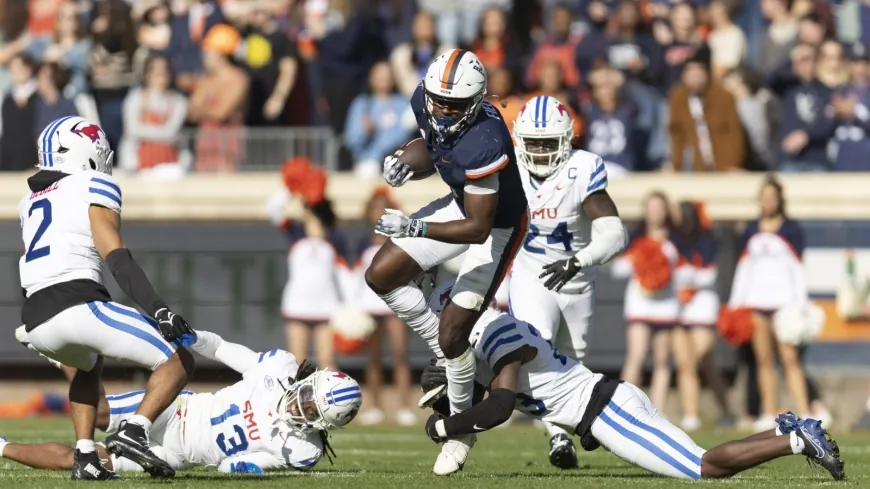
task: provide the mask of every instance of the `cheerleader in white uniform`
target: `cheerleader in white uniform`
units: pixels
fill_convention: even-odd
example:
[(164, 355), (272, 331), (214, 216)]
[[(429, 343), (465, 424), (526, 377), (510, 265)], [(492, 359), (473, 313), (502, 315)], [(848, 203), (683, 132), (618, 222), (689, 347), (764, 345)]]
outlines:
[[(370, 339), (368, 349), (369, 359), (366, 366), (365, 383), (368, 392), (366, 398), (367, 409), (356, 420), (363, 425), (379, 424), (387, 419), (383, 409), (382, 390), (383, 383), (382, 366), (382, 348), (384, 331), (388, 337), (393, 363), (393, 382), (399, 402), (399, 408), (395, 415), (395, 421), (401, 426), (411, 426), (416, 424), (417, 418), (410, 406), (411, 385), (410, 370), (408, 362), (408, 329), (380, 297), (371, 290), (364, 281), (364, 273), (378, 250), (386, 241), (385, 237), (373, 233), (370, 242), (361, 255), (359, 262), (353, 268), (357, 285), (357, 299), (360, 306), (374, 318), (376, 326)], [(399, 208), (390, 196), (389, 189), (385, 187), (378, 187), (370, 198), (366, 206), (365, 219), (372, 227), (383, 214), (385, 208)]]
[[(626, 252), (612, 263), (612, 275), (617, 278), (630, 278), (625, 295), (624, 313), (627, 324), (626, 339), (627, 345), (626, 358), (621, 377), (624, 381), (639, 385), (642, 377), (642, 371), (648, 349), (652, 346), (653, 371), (650, 397), (654, 405), (660, 409), (664, 406), (670, 381), (670, 331), (679, 321), (680, 306), (675, 292), (673, 272), (679, 260), (678, 248), (674, 242), (676, 237), (671, 218), (668, 200), (664, 194), (655, 192), (645, 200), (644, 221), (633, 235)], [(651, 245), (664, 270), (658, 270), (661, 279), (654, 290), (641, 286), (645, 279), (639, 275), (650, 260), (644, 255), (649, 252)]]
[(713, 350), (717, 336), (716, 327), (720, 307), (720, 303), (716, 288), (717, 269), (716, 258), (717, 251), (715, 239), (710, 229), (710, 223), (703, 215), (699, 204), (685, 201), (674, 207), (673, 212), (674, 221), (681, 237), (681, 259), (676, 272), (678, 286), (678, 296), (682, 305), (679, 327), (672, 330), (672, 346), (677, 372), (677, 380), (683, 411), (682, 429), (692, 431), (702, 426), (699, 415), (700, 386), (699, 367), (713, 391), (723, 413), (723, 424), (730, 424), (733, 420), (728, 404), (726, 386), (715, 366)]
[[(750, 405), (750, 415), (756, 415), (755, 430), (762, 430), (770, 426), (779, 407), (778, 402), (779, 394), (776, 370), (776, 358), (778, 354), (794, 411), (803, 416), (811, 414), (809, 390), (805, 373), (801, 361), (801, 348), (777, 341), (773, 330), (772, 317), (780, 308), (804, 304), (809, 300), (802, 260), (804, 236), (799, 224), (787, 217), (782, 187), (775, 178), (768, 178), (759, 192), (760, 218), (748, 223), (741, 239), (741, 253), (734, 276), (729, 306), (734, 309), (744, 307), (753, 310), (754, 333), (747, 357), (751, 367), (754, 362), (758, 394), (760, 398), (760, 410), (754, 414)], [(749, 394), (747, 398), (751, 405), (755, 383), (748, 382)], [(818, 402), (820, 412), (825, 408)]]
[(336, 249), (337, 237), (333, 232), (336, 220), (330, 201), (326, 200), (304, 206), (302, 218), (298, 220), (290, 220), (283, 216), (284, 205), (290, 197), (289, 191), (270, 199), (271, 222), (287, 233), (290, 243), (287, 260), (288, 270), (288, 279), (283, 292), (281, 310), (286, 322), (286, 331), (289, 351), (299, 359), (308, 358), (313, 338), (317, 368), (336, 369), (332, 333), (328, 320), (341, 305), (340, 282), (346, 281), (349, 270), (342, 256)]

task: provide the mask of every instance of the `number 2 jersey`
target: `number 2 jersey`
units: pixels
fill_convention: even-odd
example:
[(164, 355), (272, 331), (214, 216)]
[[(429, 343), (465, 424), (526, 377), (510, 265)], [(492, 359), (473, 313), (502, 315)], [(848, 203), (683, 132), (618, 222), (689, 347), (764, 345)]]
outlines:
[(102, 260), (96, 248), (91, 231), (89, 208), (94, 205), (108, 208), (120, 214), (122, 203), (122, 193), (117, 180), (110, 175), (94, 171), (69, 174), (52, 171), (40, 171), (27, 179), (31, 190), (18, 202), (24, 252), (19, 262), (20, 283), (27, 299), (22, 311), (22, 319), (29, 330), (67, 308), (85, 302), (111, 300), (102, 284)]
[(504, 313), (487, 310), (475, 326), (470, 339), (476, 358), (476, 382), (488, 387), (493, 379), (493, 367), (506, 355), (526, 345), (538, 349), (535, 358), (520, 367), (516, 404), (515, 409), (534, 417), (563, 427), (571, 432), (580, 424), (590, 400), (594, 386), (602, 379), (604, 375), (594, 373), (576, 361), (561, 354), (547, 342), (533, 326)]
[[(213, 393), (202, 393), (179, 397), (176, 403), (177, 433), (167, 433), (163, 447), (177, 453), (186, 463), (201, 465), (221, 465), (233, 460), (253, 462), (265, 469), (283, 467), (305, 469), (313, 467), (321, 458), (323, 449), (319, 434), (298, 431), (277, 420), (277, 407), (290, 379), (297, 375), (298, 365), (293, 355), (280, 349), (258, 354), (257, 364), (245, 370), (241, 381)], [(251, 454), (258, 454), (257, 459), (250, 459)]]
[[(607, 174), (602, 158), (592, 153), (579, 150), (574, 152), (566, 164), (556, 172), (542, 181), (535, 178), (521, 165), (520, 174), (530, 213), (529, 230), (524, 243), (513, 264), (512, 275), (531, 280), (540, 280), (541, 268), (556, 261), (568, 259), (591, 242), (591, 222), (582, 210), (582, 204), (589, 195), (607, 188)], [(594, 280), (595, 267), (581, 270), (561, 289), (561, 293), (580, 293)]]

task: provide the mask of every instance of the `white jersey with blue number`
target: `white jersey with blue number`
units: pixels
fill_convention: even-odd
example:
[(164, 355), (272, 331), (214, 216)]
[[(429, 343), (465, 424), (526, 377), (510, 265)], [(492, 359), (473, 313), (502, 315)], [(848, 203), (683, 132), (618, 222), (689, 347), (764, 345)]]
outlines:
[[(519, 169), (530, 212), (529, 230), (524, 243), (513, 264), (512, 274), (521, 276), (525, 279), (538, 279), (543, 267), (556, 261), (568, 259), (590, 243), (591, 237), (591, 223), (580, 207), (589, 194), (607, 189), (607, 172), (600, 156), (577, 149), (563, 167), (543, 181), (536, 180), (521, 164)], [(582, 270), (560, 290), (564, 293), (576, 293), (585, 289), (594, 279), (595, 268)]]
[(122, 202), (121, 189), (116, 179), (110, 175), (93, 171), (87, 171), (64, 177), (44, 190), (26, 194), (19, 203), (19, 212), (22, 231), (24, 253), (19, 262), (20, 281), (28, 296), (39, 290), (54, 284), (80, 279), (87, 279), (102, 283), (102, 261), (93, 240), (88, 211), (91, 205), (103, 206), (120, 213)]
[(254, 453), (273, 455), (276, 463), (292, 468), (305, 469), (313, 467), (322, 457), (322, 446), (317, 433), (306, 434), (289, 428), (283, 423), (275, 423), (278, 403), (285, 391), (281, 384), (296, 376), (298, 365), (294, 355), (281, 350), (273, 350), (259, 355), (258, 364), (244, 372), (242, 380), (215, 393), (206, 393), (184, 396), (179, 399), (181, 427), (180, 449), (182, 458), (189, 464), (216, 465), (231, 457), (237, 460), (242, 456)]
[(477, 361), (476, 382), (489, 387), (493, 377), (493, 369), (504, 356), (526, 345), (533, 347), (538, 351), (535, 358), (521, 366), (515, 409), (534, 417), (563, 427), (571, 432), (579, 424), (588, 404), (594, 386), (604, 376), (592, 372), (581, 364), (557, 351), (553, 346), (541, 337), (539, 332), (531, 325), (506, 314), (488, 310), (475, 327), (470, 338)]

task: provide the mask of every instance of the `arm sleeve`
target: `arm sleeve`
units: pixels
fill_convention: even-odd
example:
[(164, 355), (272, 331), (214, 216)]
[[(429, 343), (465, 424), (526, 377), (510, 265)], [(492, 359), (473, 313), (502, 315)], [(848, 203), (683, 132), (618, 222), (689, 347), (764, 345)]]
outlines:
[(223, 340), (219, 335), (206, 331), (197, 331), (197, 341), (191, 345), (190, 349), (206, 358), (219, 362), (242, 374), (259, 364), (266, 354), (259, 354), (242, 345)]
[(513, 412), (516, 401), (516, 394), (508, 389), (494, 389), (486, 399), (467, 410), (443, 420), (443, 434), (439, 431), (440, 435), (451, 437), (475, 433), (491, 429), (507, 421)]
[(626, 231), (620, 218), (616, 216), (605, 216), (592, 221), (591, 241), (588, 246), (579, 251), (576, 256), (581, 268), (604, 264), (608, 262), (626, 249), (628, 239)]
[(144, 272), (132, 256), (128, 248), (117, 248), (108, 254), (106, 262), (112, 274), (122, 291), (150, 315), (154, 318), (159, 310), (168, 307), (156, 292)]
[(222, 473), (230, 473), (233, 465), (240, 462), (251, 463), (258, 466), (265, 471), (286, 468), (284, 462), (279, 458), (269, 453), (263, 452), (254, 452), (248, 454), (232, 456), (223, 460), (218, 467), (218, 471)]
[(93, 174), (88, 181), (88, 187), (87, 200), (90, 205), (96, 205), (108, 208), (120, 214), (122, 205), (122, 194), (120, 186), (115, 178), (111, 175), (93, 172)]

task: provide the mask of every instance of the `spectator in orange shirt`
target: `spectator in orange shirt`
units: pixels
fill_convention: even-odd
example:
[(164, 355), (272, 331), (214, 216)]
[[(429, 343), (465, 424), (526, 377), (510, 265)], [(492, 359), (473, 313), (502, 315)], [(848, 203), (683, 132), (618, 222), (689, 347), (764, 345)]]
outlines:
[(577, 111), (578, 103), (576, 93), (565, 86), (563, 74), (560, 66), (558, 62), (554, 60), (550, 60), (543, 63), (540, 70), (540, 77), (537, 90), (529, 94), (525, 97), (524, 102), (536, 96), (551, 96), (561, 101), (566, 105), (569, 112), (574, 121), (574, 137), (571, 143), (576, 146), (579, 137), (584, 131), (583, 123)]
[(580, 84), (580, 73), (574, 61), (576, 53), (576, 48), (580, 41), (579, 36), (573, 35), (571, 29), (573, 21), (573, 14), (570, 8), (564, 5), (560, 5), (553, 10), (552, 19), (552, 33), (539, 44), (528, 67), (525, 80), (528, 87), (538, 86), (541, 68), (544, 62), (551, 61), (558, 63), (562, 71), (564, 85), (574, 88)]

